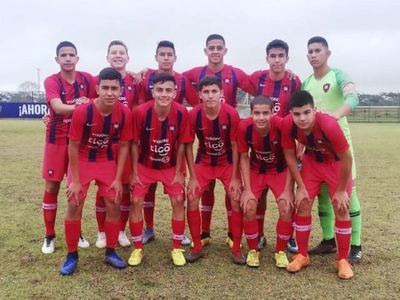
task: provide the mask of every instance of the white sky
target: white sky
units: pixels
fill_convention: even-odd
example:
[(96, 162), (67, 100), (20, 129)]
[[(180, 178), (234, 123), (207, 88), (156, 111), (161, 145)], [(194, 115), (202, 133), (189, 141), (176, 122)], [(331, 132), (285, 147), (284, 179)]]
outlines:
[(107, 45), (111, 40), (121, 39), (128, 45), (131, 59), (128, 69), (138, 71), (145, 67), (155, 67), (154, 52), (158, 41), (166, 39), (175, 43), (178, 59), (175, 65), (176, 71), (183, 71), (192, 67), (206, 64), (207, 60), (203, 53), (206, 37), (213, 32), (225, 36), (228, 52), (224, 62), (240, 68), (249, 73), (259, 69), (266, 69), (265, 45), (274, 38), (284, 39), (290, 46), (288, 67), (304, 79), (312, 71), (306, 59), (306, 42), (311, 36), (321, 35), (328, 39), (332, 53), (330, 66), (340, 68), (349, 73), (357, 85), (360, 92), (400, 91), (400, 1), (382, 0), (378, 1), (362, 0), (349, 1), (281, 0), (203, 0), (199, 1), (181, 0), (120, 0), (112, 1), (72, 0), (66, 1), (50, 0), (22, 1), (2, 1), (0, 15), (0, 67), (0, 90), (17, 90), (19, 84), (25, 81), (38, 81), (38, 67), (41, 81), (59, 69), (54, 60), (56, 45), (63, 40), (70, 40), (77, 46), (80, 59), (77, 69), (96, 74), (107, 65), (105, 58)]

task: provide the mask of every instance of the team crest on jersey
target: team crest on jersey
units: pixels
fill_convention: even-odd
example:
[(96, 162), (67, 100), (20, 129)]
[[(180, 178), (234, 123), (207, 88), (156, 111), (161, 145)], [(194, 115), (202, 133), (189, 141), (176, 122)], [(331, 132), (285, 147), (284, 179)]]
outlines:
[(286, 85), (283, 86), (283, 90), (286, 94), (289, 90), (289, 87)]
[(323, 143), (322, 140), (318, 139), (317, 142), (318, 144), (322, 144)]
[(226, 124), (222, 124), (221, 127), (223, 130), (227, 130), (228, 126)]
[(170, 131), (174, 131), (175, 130), (175, 126), (174, 125), (170, 125), (169, 128)]
[(325, 93), (328, 92), (329, 88), (330, 88), (330, 84), (329, 83), (325, 83), (323, 86), (323, 89)]
[(128, 90), (131, 91), (132, 89), (132, 87), (130, 86), (128, 86)]
[(80, 89), (84, 89), (85, 88), (84, 84), (80, 84)]
[(113, 126), (114, 129), (118, 129), (119, 127), (119, 123), (114, 123)]
[(229, 84), (230, 83), (230, 79), (229, 78), (225, 78), (224, 80), (225, 84)]
[(52, 169), (48, 169), (48, 174), (49, 176), (53, 176), (54, 172), (54, 170)]

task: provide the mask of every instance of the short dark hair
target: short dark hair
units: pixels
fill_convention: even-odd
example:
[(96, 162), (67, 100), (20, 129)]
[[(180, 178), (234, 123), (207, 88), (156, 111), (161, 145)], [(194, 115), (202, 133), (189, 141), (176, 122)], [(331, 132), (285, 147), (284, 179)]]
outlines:
[(312, 96), (309, 92), (305, 91), (297, 91), (299, 92), (295, 92), (291, 97), (289, 103), (289, 108), (291, 109), (294, 107), (302, 107), (302, 106), (310, 104), (313, 108), (314, 106), (314, 101)]
[(170, 74), (166, 73), (160, 73), (156, 75), (153, 80), (153, 86), (158, 83), (163, 83), (169, 81), (173, 82), (174, 84), (175, 85), (176, 85), (176, 81), (174, 76)]
[(207, 37), (206, 42), (206, 47), (208, 43), (208, 42), (212, 40), (221, 40), (225, 46), (225, 40), (223, 36), (219, 34), (211, 34)]
[(250, 104), (250, 108), (252, 112), (253, 110), (255, 105), (267, 105), (270, 107), (271, 111), (273, 110), (273, 106), (274, 106), (273, 102), (270, 97), (268, 97), (261, 95), (259, 95), (257, 96), (251, 100)]
[(328, 43), (326, 39), (320, 36), (313, 36), (315, 37), (311, 37), (308, 41), (307, 46), (309, 46), (311, 44), (315, 43), (319, 43), (323, 45), (325, 47), (329, 49), (329, 47)]
[(117, 80), (122, 87), (122, 76), (117, 70), (113, 68), (108, 67), (103, 69), (102, 69), (99, 74), (99, 82), (98, 80), (99, 84), (101, 80)]
[(56, 48), (56, 56), (58, 56), (60, 49), (66, 47), (72, 47), (75, 51), (77, 55), (77, 49), (75, 45), (71, 42), (67, 41), (63, 41), (59, 43)]
[(206, 76), (205, 78), (201, 80), (198, 87), (199, 91), (201, 91), (203, 87), (208, 86), (214, 85), (214, 84), (218, 86), (221, 91), (222, 87), (222, 84), (221, 79), (215, 76)]
[(126, 45), (123, 41), (119, 40), (113, 40), (113, 42), (112, 40), (108, 46), (107, 55), (109, 52), (111, 47), (115, 45), (119, 45), (124, 47), (126, 51), (126, 53), (128, 53), (128, 49)]
[(157, 55), (159, 48), (163, 47), (168, 48), (172, 48), (175, 55), (175, 49), (174, 45), (171, 41), (165, 40), (163, 40), (159, 42), (156, 49), (156, 55)]
[(285, 50), (287, 56), (289, 53), (289, 48), (288, 44), (284, 41), (279, 39), (275, 39), (273, 40), (267, 44), (266, 49), (267, 56), (269, 52), (272, 48), (281, 48)]

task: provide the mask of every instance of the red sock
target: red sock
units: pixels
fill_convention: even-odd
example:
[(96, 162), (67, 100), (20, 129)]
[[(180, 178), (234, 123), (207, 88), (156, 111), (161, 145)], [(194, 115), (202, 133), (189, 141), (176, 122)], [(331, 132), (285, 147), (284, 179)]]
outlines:
[(258, 233), (260, 237), (264, 235), (264, 230), (265, 214), (266, 210), (265, 208), (257, 207), (256, 212), (256, 216), (258, 227)]
[(68, 253), (75, 252), (77, 252), (78, 248), (78, 244), (81, 230), (81, 220), (64, 220), (65, 237), (67, 245)]
[(254, 220), (246, 221), (248, 220), (243, 220), (243, 229), (247, 242), (248, 246), (250, 250), (257, 250), (258, 244), (258, 228), (257, 221), (255, 218)]
[(110, 221), (106, 220), (104, 225), (105, 229), (106, 241), (106, 247), (112, 249), (114, 249), (116, 246), (117, 241), (120, 228), (120, 222), (118, 221)]
[(157, 186), (157, 184), (151, 184), (148, 192), (145, 196), (143, 206), (144, 219), (145, 223), (147, 229), (153, 229), (154, 225), (154, 218), (155, 198), (155, 194)]
[(231, 201), (229, 196), (226, 192), (225, 194), (225, 204), (227, 215), (228, 232), (231, 233), (232, 233), (232, 223), (231, 225), (232, 210)]
[(120, 218), (120, 231), (124, 231), (129, 217), (130, 201), (130, 193), (123, 193), (122, 198), (120, 204), (120, 213), (121, 211)]
[(43, 214), (45, 227), (45, 232), (46, 236), (55, 236), (55, 224), (57, 209), (57, 200), (58, 194), (53, 194), (46, 191), (44, 193), (42, 206), (43, 210)]
[(193, 246), (193, 251), (197, 251), (195, 252), (201, 251), (202, 247), (201, 242), (200, 228), (201, 226), (200, 222), (201, 222), (200, 212), (198, 209), (194, 211), (187, 211), (187, 217), (189, 228), (193, 242), (194, 248)]
[(96, 194), (96, 219), (98, 228), (98, 232), (104, 232), (105, 230), (104, 226), (106, 215), (106, 209), (105, 205), (104, 198), (100, 196), (98, 192)]
[(143, 229), (143, 220), (140, 221), (136, 223), (130, 222), (130, 225), (131, 239), (136, 249), (143, 249), (142, 237)]
[(352, 227), (351, 220), (337, 220), (336, 218), (335, 223), (335, 227), (337, 246), (337, 260), (346, 259), (348, 258), (348, 256), (350, 245)]
[(233, 246), (232, 251), (234, 253), (240, 253), (241, 251), (240, 245), (241, 243), (242, 234), (243, 228), (242, 217), (242, 213), (239, 211), (232, 211), (231, 223), (232, 227)]
[(287, 248), (287, 243), (290, 238), (292, 234), (292, 221), (286, 222), (282, 220), (279, 218), (276, 225), (276, 252), (283, 251)]
[(177, 249), (181, 248), (181, 241), (183, 240), (185, 227), (185, 220), (181, 220), (171, 219), (172, 237), (172, 248)]
[(201, 201), (201, 222), (202, 230), (200, 231), (210, 233), (211, 220), (213, 208), (215, 201), (214, 192), (213, 190), (211, 191), (205, 191), (202, 196)]
[(312, 224), (311, 226), (312, 220), (311, 216), (302, 216), (296, 215), (295, 218), (296, 235), (296, 239), (298, 246), (298, 253), (304, 256), (308, 256), (308, 245)]

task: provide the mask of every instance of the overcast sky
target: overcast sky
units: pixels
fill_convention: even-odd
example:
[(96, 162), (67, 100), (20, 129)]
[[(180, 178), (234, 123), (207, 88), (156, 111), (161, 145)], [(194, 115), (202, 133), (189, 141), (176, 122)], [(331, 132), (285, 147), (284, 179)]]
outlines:
[(158, 41), (168, 39), (175, 43), (178, 59), (175, 65), (176, 71), (183, 71), (192, 67), (206, 64), (207, 60), (203, 53), (206, 37), (213, 32), (225, 36), (228, 52), (224, 62), (240, 68), (249, 73), (259, 69), (266, 69), (265, 46), (271, 40), (277, 38), (285, 40), (290, 46), (288, 67), (304, 79), (312, 71), (306, 59), (306, 42), (311, 36), (321, 35), (327, 38), (332, 51), (330, 65), (344, 70), (354, 79), (360, 92), (374, 93), (385, 91), (400, 92), (400, 0), (358, 1), (270, 0), (204, 0), (200, 1), (178, 0), (149, 0), (141, 1), (130, 0), (99, 1), (71, 0), (65, 1), (51, 0), (23, 1), (2, 1), (0, 25), (1, 55), (0, 90), (17, 90), (19, 84), (25, 81), (38, 81), (38, 68), (41, 82), (49, 75), (58, 72), (58, 66), (54, 61), (56, 45), (63, 40), (70, 40), (77, 46), (80, 59), (77, 69), (96, 74), (107, 65), (105, 57), (107, 45), (111, 40), (121, 39), (128, 45), (131, 59), (128, 68), (136, 72), (145, 67), (155, 67), (154, 52)]

